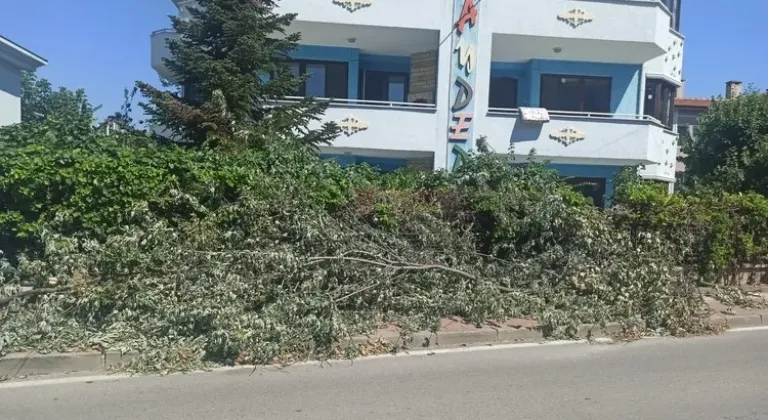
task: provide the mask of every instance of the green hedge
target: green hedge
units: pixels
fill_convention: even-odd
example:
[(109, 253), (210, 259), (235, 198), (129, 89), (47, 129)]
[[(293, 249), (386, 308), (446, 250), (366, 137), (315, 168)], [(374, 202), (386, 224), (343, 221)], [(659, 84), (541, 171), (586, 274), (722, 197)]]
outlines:
[(611, 214), (586, 204), (586, 200), (541, 164), (514, 165), (505, 157), (489, 153), (474, 155), (453, 172), (381, 174), (369, 167), (342, 168), (301, 148), (278, 142), (263, 150), (241, 150), (236, 153), (153, 146), (140, 139), (95, 138), (69, 147), (30, 135), (29, 140), (0, 150), (0, 188), (4, 260), (0, 260), (0, 294), (10, 295), (21, 287), (51, 288), (65, 292), (13, 299), (0, 336), (0, 352), (26, 349), (55, 350), (89, 347), (117, 347), (143, 351), (137, 370), (185, 369), (209, 362), (294, 360), (334, 355), (335, 345), (356, 334), (374, 331), (381, 323), (396, 323), (405, 331), (436, 329), (443, 317), (458, 316), (477, 324), (514, 317), (536, 317), (549, 336), (572, 336), (580, 323), (601, 324), (614, 321), (677, 333), (702, 329), (699, 298), (690, 282), (674, 275), (675, 251), (654, 235), (635, 238), (613, 224)]
[(637, 182), (619, 189), (615, 202), (614, 216), (619, 225), (630, 229), (636, 234), (648, 232), (659, 233), (676, 248), (682, 264), (703, 283), (716, 282), (730, 271), (748, 264), (763, 264), (768, 262), (768, 198), (758, 193), (730, 194), (710, 191), (687, 195), (669, 195), (655, 183)]

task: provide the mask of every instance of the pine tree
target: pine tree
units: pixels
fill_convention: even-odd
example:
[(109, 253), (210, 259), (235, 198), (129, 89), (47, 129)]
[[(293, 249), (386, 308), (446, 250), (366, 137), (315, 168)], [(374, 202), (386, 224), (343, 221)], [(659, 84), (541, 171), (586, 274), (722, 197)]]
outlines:
[(295, 18), (295, 14), (280, 14), (275, 11), (277, 0), (198, 0), (198, 6), (190, 9), (191, 19), (185, 20), (171, 16), (172, 25), (179, 37), (168, 41), (170, 57), (165, 59), (166, 66), (176, 76), (170, 81), (163, 81), (164, 86), (174, 90), (163, 90), (142, 82), (137, 82), (138, 88), (148, 102), (140, 104), (148, 116), (148, 121), (166, 128), (174, 138), (199, 146), (205, 144), (214, 146), (232, 142), (241, 146), (258, 147), (268, 141), (291, 139), (313, 147), (328, 143), (338, 135), (338, 127), (332, 123), (327, 123), (317, 130), (308, 130), (308, 123), (319, 119), (327, 105), (309, 98), (293, 104), (278, 103), (277, 99), (296, 94), (307, 77), (295, 77), (287, 67), (290, 52), (297, 49), (301, 34), (288, 32), (288, 27)]

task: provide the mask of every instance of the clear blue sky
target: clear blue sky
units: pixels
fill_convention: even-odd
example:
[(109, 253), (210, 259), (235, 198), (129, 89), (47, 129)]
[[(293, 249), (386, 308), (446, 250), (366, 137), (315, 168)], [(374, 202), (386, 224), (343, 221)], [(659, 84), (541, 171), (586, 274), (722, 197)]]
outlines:
[[(157, 76), (150, 64), (150, 32), (169, 26), (168, 15), (175, 14), (176, 8), (170, 0), (5, 0), (0, 15), (0, 33), (49, 60), (49, 66), (38, 73), (53, 83), (71, 88), (85, 88), (94, 103), (103, 105), (102, 116), (116, 111), (122, 103), (123, 88), (132, 86), (135, 80), (157, 82)], [(724, 82), (733, 79), (755, 84), (763, 89), (768, 88), (768, 25), (764, 22), (768, 12), (768, 0), (683, 0), (682, 32), (686, 38), (684, 69), (687, 97), (707, 97), (724, 92)]]

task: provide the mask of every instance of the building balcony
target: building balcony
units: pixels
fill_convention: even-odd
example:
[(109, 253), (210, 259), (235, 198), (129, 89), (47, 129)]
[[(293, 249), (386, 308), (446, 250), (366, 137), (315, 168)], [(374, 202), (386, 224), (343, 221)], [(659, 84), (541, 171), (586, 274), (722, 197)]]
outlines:
[[(330, 147), (323, 148), (327, 153), (396, 158), (414, 158), (432, 156), (436, 146), (437, 108), (432, 104), (388, 102), (380, 101), (340, 99), (327, 99), (321, 98), (317, 100), (329, 101), (329, 105), (321, 121), (312, 122), (308, 128), (319, 128), (323, 123), (334, 122), (340, 127), (341, 133)], [(299, 96), (284, 99), (288, 102), (300, 100)]]
[(684, 37), (673, 29), (666, 30), (665, 45), (665, 50), (664, 54), (649, 61), (645, 66), (646, 77), (664, 80), (674, 85), (678, 86), (682, 85), (684, 43)]
[(499, 153), (504, 153), (511, 148), (515, 156), (522, 159), (534, 152), (537, 159), (549, 161), (553, 163), (606, 165), (620, 166), (662, 163), (665, 147), (671, 147), (676, 140), (676, 134), (664, 128), (660, 122), (650, 117), (642, 115), (634, 115), (549, 111), (551, 121), (544, 123), (523, 122), (517, 109), (503, 109), (491, 108), (479, 129), (480, 134), (486, 136), (489, 145)]
[[(370, 0), (280, 0), (278, 13), (297, 13), (296, 25), (301, 27), (303, 23), (317, 23), (351, 25), (359, 26), (378, 27), (411, 28), (437, 30), (441, 29), (443, 25), (443, 12), (446, 7), (453, 7), (445, 0), (388, 0), (384, 1)], [(314, 39), (306, 35), (304, 39)]]
[(663, 134), (656, 138), (655, 156), (652, 156), (653, 160), (658, 163), (652, 164), (647, 164), (639, 170), (639, 175), (646, 179), (675, 183), (676, 179), (676, 173), (678, 169), (678, 164), (677, 159), (679, 148), (679, 137), (677, 133), (668, 129), (664, 129)]
[(606, 63), (641, 64), (667, 53), (669, 45), (669, 30), (673, 14), (658, 0), (516, 0), (513, 7), (506, 1), (487, 2), (487, 18), (483, 23), (494, 33), (493, 56), (494, 61), (523, 61), (533, 59), (542, 59)]
[(153, 69), (158, 73), (161, 78), (170, 80), (174, 77), (163, 62), (163, 58), (169, 57), (170, 53), (167, 44), (167, 39), (175, 38), (179, 35), (171, 29), (162, 29), (153, 32), (151, 35), (151, 64)]

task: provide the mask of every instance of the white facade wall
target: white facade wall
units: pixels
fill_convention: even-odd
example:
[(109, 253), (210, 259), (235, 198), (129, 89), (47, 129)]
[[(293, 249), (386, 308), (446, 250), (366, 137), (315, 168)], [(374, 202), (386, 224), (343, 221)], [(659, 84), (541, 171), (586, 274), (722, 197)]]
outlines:
[(0, 63), (0, 126), (9, 125), (21, 122), (21, 69), (12, 67), (10, 64), (4, 64)]
[(33, 71), (47, 63), (44, 59), (18, 45), (6, 38), (0, 36), (0, 126), (9, 125), (21, 122), (21, 79), (22, 71)]
[[(497, 152), (504, 153), (511, 148), (521, 157), (533, 151), (541, 158), (560, 164), (607, 166), (648, 165), (645, 174), (654, 179), (674, 182), (674, 170), (669, 170), (669, 157), (677, 156), (677, 138), (673, 127), (665, 127), (658, 121), (643, 116), (646, 78), (662, 79), (674, 85), (681, 85), (684, 38), (670, 27), (671, 15), (659, 0), (483, 0), (476, 3), (478, 18), (461, 36), (474, 47), (474, 69), (464, 77), (471, 80), (473, 93), (471, 138), (462, 146), (470, 150), (477, 139), (484, 136)], [(302, 33), (302, 43), (316, 49), (348, 49), (350, 76), (356, 79), (367, 54), (410, 57), (410, 92), (406, 101), (427, 100), (433, 107), (416, 107), (406, 104), (362, 103), (355, 81), (350, 81), (350, 97), (332, 103), (325, 119), (338, 122), (350, 117), (366, 128), (340, 137), (329, 152), (401, 157), (410, 152), (420, 159), (431, 151), (435, 168), (450, 167), (454, 161), (448, 127), (455, 124), (453, 105), (458, 91), (456, 83), (458, 55), (453, 51), (460, 39), (455, 28), (464, 0), (280, 0), (280, 12), (298, 14), (294, 29)], [(540, 123), (523, 122), (517, 110), (489, 110), (491, 80), (498, 70), (518, 77), (518, 106), (538, 107), (541, 74), (556, 74), (612, 77), (611, 113), (596, 113), (552, 114), (549, 122)], [(153, 66), (162, 73), (163, 44), (169, 32), (153, 34)]]

